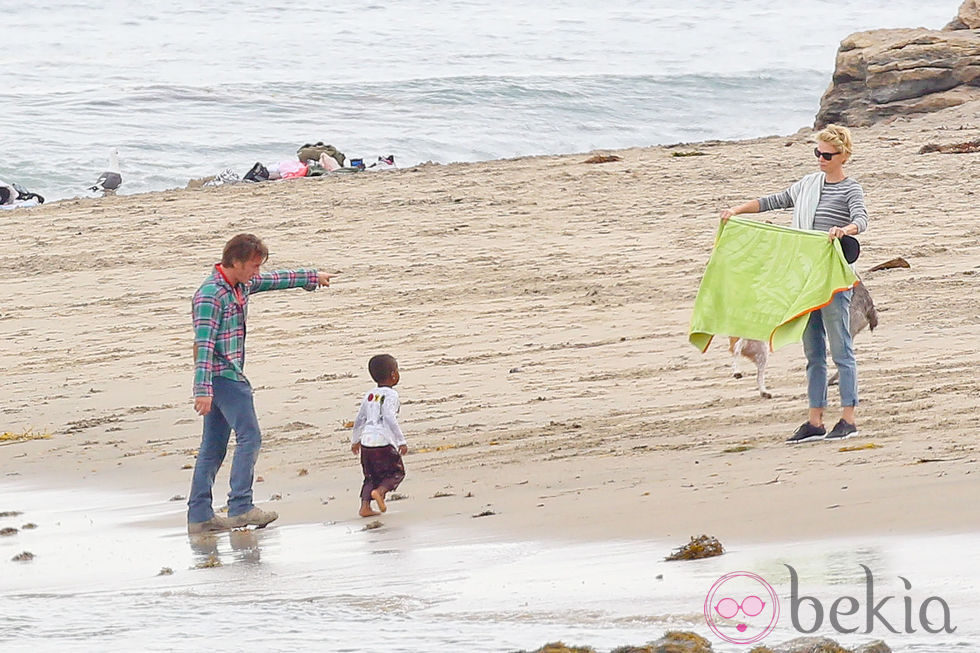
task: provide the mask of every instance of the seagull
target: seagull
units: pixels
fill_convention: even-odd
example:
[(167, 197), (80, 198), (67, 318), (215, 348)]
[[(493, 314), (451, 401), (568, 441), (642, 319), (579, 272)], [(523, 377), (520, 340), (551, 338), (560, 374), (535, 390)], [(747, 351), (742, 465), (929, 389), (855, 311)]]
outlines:
[(108, 170), (100, 175), (95, 185), (89, 188), (90, 191), (102, 191), (104, 195), (114, 194), (122, 182), (118, 160), (118, 149), (113, 149), (110, 154)]

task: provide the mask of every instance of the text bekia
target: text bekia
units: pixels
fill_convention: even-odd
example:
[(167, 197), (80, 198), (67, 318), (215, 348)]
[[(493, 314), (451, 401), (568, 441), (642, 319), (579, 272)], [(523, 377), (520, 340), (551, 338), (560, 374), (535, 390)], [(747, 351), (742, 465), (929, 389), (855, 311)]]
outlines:
[[(904, 633), (917, 632), (912, 622), (917, 612), (918, 624), (925, 632), (936, 634), (941, 632), (952, 633), (957, 629), (951, 625), (950, 606), (939, 596), (928, 596), (915, 611), (911, 596), (902, 597), (902, 614), (895, 614), (900, 610), (898, 602), (889, 604), (895, 596), (885, 596), (876, 601), (874, 591), (874, 578), (870, 569), (862, 564), (865, 574), (866, 587), (863, 619), (860, 614), (862, 606), (859, 598), (851, 596), (841, 596), (835, 599), (826, 613), (830, 625), (840, 634), (857, 633), (861, 625), (853, 625), (857, 620), (840, 619), (857, 615), (864, 626), (863, 634), (871, 633), (877, 623), (893, 633), (903, 632), (894, 627), (892, 623), (899, 623), (896, 617), (904, 617)], [(818, 631), (823, 624), (825, 611), (820, 599), (810, 596), (800, 596), (798, 574), (792, 566), (784, 565), (789, 569), (791, 580), (790, 612), (793, 626), (798, 632), (809, 634)], [(806, 628), (800, 621), (799, 608), (804, 604), (812, 608), (814, 615), (812, 624)], [(934, 627), (940, 621), (929, 621), (930, 612), (935, 616), (941, 616), (942, 627)], [(899, 576), (907, 591), (912, 589), (911, 583), (903, 577)], [(890, 616), (892, 621), (887, 620), (886, 615)]]

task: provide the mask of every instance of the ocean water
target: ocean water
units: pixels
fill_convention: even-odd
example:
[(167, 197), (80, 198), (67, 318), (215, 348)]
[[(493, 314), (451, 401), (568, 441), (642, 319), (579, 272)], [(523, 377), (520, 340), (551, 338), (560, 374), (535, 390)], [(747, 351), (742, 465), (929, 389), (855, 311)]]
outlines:
[(538, 4), (514, 0), (419, 0), (299, 3), (272, 3), (261, 0), (171, 0), (167, 2), (38, 0), (27, 3), (0, 2), (0, 179), (18, 182), (52, 199), (81, 196), (107, 166), (109, 150), (118, 147), (125, 194), (183, 186), (190, 179), (230, 168), (242, 175), (256, 161), (269, 163), (292, 158), (299, 144), (322, 140), (367, 161), (392, 153), (400, 166), (429, 161), (444, 163), (790, 133), (811, 123), (832, 73), (838, 41), (854, 31), (886, 27), (941, 27), (955, 15), (959, 2), (908, 0), (606, 0), (544, 0)]
[[(411, 501), (394, 504), (380, 529), (362, 531), (363, 520), (282, 526), (189, 539), (179, 528), (152, 526), (169, 513), (180, 524), (184, 506), (156, 495), (77, 488), (58, 490), (5, 481), (0, 484), (0, 510), (22, 510), (22, 516), (0, 518), (0, 528), (35, 523), (38, 528), (0, 537), (0, 651), (85, 651), (384, 651), (390, 653), (498, 653), (535, 649), (550, 641), (592, 645), (601, 651), (656, 640), (668, 629), (692, 630), (710, 638), (718, 653), (745, 653), (750, 646), (728, 643), (705, 627), (704, 603), (719, 579), (736, 572), (751, 572), (771, 583), (778, 611), (769, 645), (797, 637), (793, 614), (805, 630), (817, 623), (815, 599), (823, 611), (818, 632), (852, 647), (881, 637), (898, 653), (973, 652), (980, 646), (980, 563), (977, 534), (858, 538), (760, 544), (728, 542), (726, 555), (696, 562), (664, 562), (663, 557), (679, 543), (661, 540), (588, 542), (530, 541), (399, 522), (396, 511), (411, 511)], [(923, 604), (932, 630), (943, 628), (942, 607), (934, 596), (948, 605), (951, 634), (925, 632), (919, 613)], [(839, 625), (856, 633), (840, 635), (830, 625), (831, 606), (841, 597)], [(871, 633), (865, 633), (870, 602), (897, 634), (875, 619)], [(800, 605), (794, 610), (788, 563), (797, 574)], [(36, 555), (31, 562), (14, 562), (10, 558), (26, 549)], [(874, 599), (869, 602), (867, 578), (861, 565), (872, 571)], [(723, 634), (735, 635), (735, 622), (719, 623)], [(742, 587), (740, 598), (760, 590)]]

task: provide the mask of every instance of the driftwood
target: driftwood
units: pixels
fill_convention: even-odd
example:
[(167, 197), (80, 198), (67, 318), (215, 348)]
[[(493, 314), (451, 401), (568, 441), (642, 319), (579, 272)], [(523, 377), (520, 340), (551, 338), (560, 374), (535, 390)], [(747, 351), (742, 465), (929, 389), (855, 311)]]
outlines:
[(910, 264), (902, 257), (897, 257), (895, 258), (870, 268), (869, 271), (875, 271), (884, 269), (899, 268), (911, 268)]
[(588, 159), (583, 162), (589, 164), (596, 164), (620, 161), (621, 157), (614, 155), (594, 155)]
[(976, 140), (953, 144), (941, 145), (932, 143), (924, 145), (919, 151), (919, 154), (923, 154), (936, 152), (943, 153), (971, 153), (980, 152), (980, 138)]

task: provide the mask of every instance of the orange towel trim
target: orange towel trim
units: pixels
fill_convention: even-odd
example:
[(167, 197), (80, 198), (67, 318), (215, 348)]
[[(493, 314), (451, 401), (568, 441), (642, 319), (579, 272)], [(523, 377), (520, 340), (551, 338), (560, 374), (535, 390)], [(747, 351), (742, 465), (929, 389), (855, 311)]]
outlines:
[(844, 291), (850, 290), (860, 283), (860, 279), (857, 279), (851, 286), (837, 289), (833, 291), (829, 300), (823, 304), (806, 310), (788, 319), (781, 323), (771, 332), (768, 343), (770, 352), (774, 352), (773, 345), (773, 338), (776, 331), (781, 327), (801, 317), (829, 305), (837, 294)]

